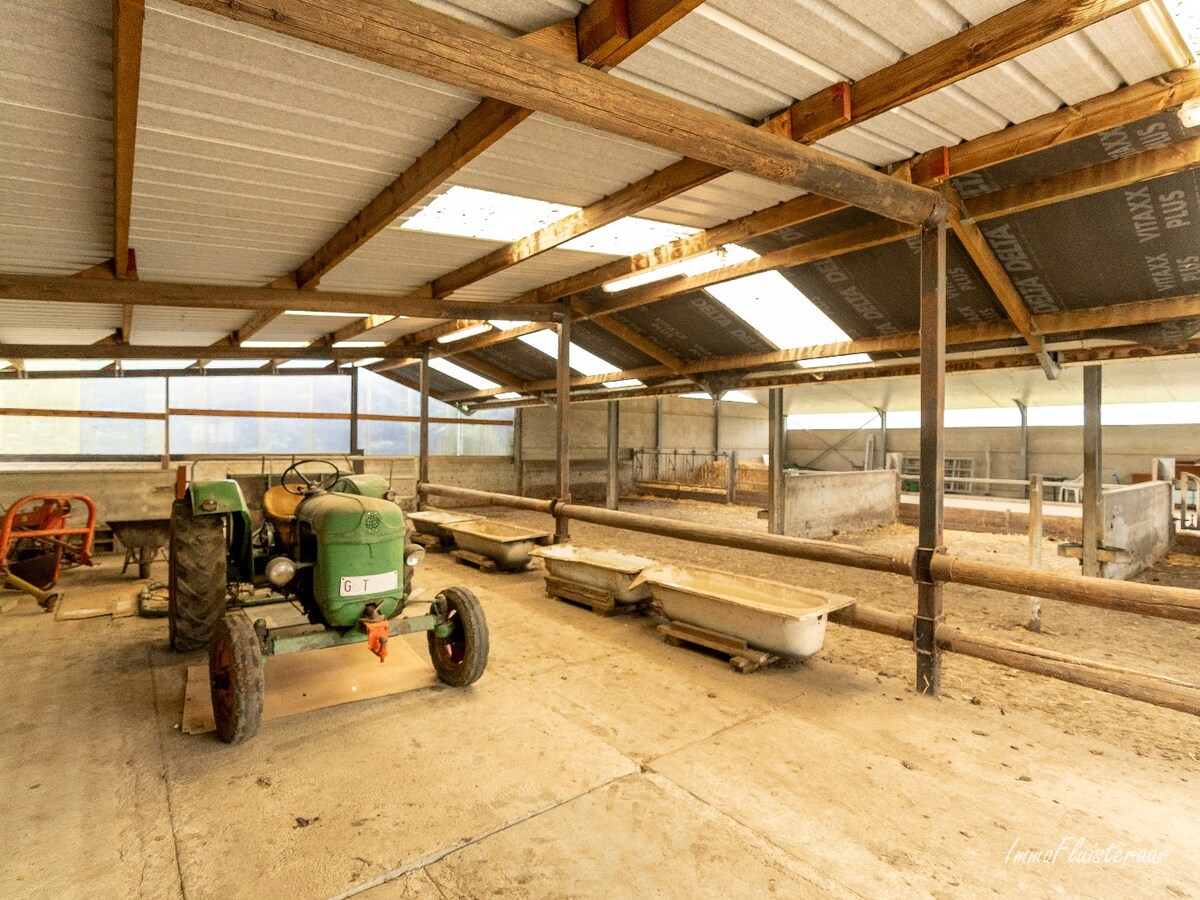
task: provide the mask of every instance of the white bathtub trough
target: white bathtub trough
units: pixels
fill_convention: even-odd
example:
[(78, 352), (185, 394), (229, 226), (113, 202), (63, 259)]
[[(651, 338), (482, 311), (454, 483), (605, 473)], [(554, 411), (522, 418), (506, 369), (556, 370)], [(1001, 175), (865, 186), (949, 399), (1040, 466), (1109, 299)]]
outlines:
[(464, 513), (447, 510), (426, 510), (413, 512), (407, 514), (417, 533), (429, 535), (436, 538), (444, 544), (453, 545), (454, 538), (451, 532), (447, 529), (447, 525), (484, 520), (484, 517), (477, 514)]
[(458, 546), (462, 550), (488, 558), (504, 569), (516, 570), (526, 567), (531, 559), (531, 553), (540, 543), (550, 539), (550, 532), (530, 529), (494, 520), (481, 519), (477, 520), (446, 524), (445, 528), (451, 532)]
[(644, 569), (659, 565), (653, 560), (608, 549), (598, 549), (565, 544), (539, 548), (530, 555), (543, 559), (550, 576), (579, 585), (587, 589), (610, 596), (616, 603), (633, 604), (650, 598), (651, 586), (645, 582), (634, 586), (633, 582)]
[(829, 612), (855, 603), (854, 598), (767, 580), (706, 569), (663, 566), (645, 570), (634, 583), (647, 582), (667, 618), (741, 639), (752, 647), (788, 657), (805, 658), (817, 653), (822, 647)]

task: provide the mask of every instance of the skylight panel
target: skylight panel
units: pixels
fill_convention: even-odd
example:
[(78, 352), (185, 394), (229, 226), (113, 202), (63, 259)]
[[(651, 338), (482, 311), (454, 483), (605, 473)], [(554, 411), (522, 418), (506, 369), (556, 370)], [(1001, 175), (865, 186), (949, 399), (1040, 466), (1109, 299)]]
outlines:
[(175, 359), (150, 360), (146, 359), (130, 359), (122, 361), (121, 366), (123, 371), (183, 370), (191, 366), (197, 361), (194, 359), (187, 360)]
[(208, 362), (203, 368), (207, 369), (257, 369), (265, 366), (270, 362), (267, 359), (255, 360), (247, 359), (243, 360), (237, 359), (221, 359)]
[[(593, 376), (617, 372), (619, 368), (572, 342), (569, 346), (569, 368), (582, 375)], [(554, 331), (545, 330), (522, 336), (518, 339), (555, 360), (558, 358), (558, 336)]]
[(1179, 30), (1181, 35), (1191, 51), (1194, 60), (1200, 60), (1200, 8), (1196, 5), (1195, 0), (1164, 0), (1164, 4)]
[(679, 276), (695, 276), (757, 258), (759, 254), (742, 246), (734, 244), (727, 244), (717, 250), (676, 263), (639, 273), (605, 284), (602, 288), (608, 292), (619, 292), (641, 285)]
[(240, 346), (244, 348), (255, 349), (302, 349), (308, 347), (312, 341), (259, 341), (250, 340), (241, 342)]
[[(722, 402), (747, 403), (755, 404), (758, 402), (753, 397), (740, 391), (732, 390), (724, 393), (721, 397)], [(684, 399), (699, 399), (711, 401), (713, 399), (711, 395), (705, 392), (694, 392), (678, 395)]]
[(332, 346), (336, 348), (365, 349), (385, 347), (387, 342), (383, 341), (350, 341), (341, 341), (335, 342)]
[(327, 311), (293, 310), (285, 310), (284, 314), (292, 316), (317, 317), (356, 318), (369, 318), (369, 314), (363, 313)]
[(453, 186), (404, 223), (401, 229), (505, 242), (514, 241), (533, 233), (563, 217), (577, 211), (577, 207), (459, 186)]
[(31, 359), (25, 361), (25, 370), (30, 372), (98, 371), (112, 364), (115, 360), (77, 359), (63, 358), (59, 359)]
[(779, 348), (792, 348), (845, 341), (850, 338), (842, 330), (778, 272), (763, 272), (705, 288), (708, 292)]
[(559, 249), (623, 256), (630, 256), (695, 233), (699, 229), (633, 217), (626, 217), (562, 244)]
[(522, 320), (501, 320), (493, 319), (488, 322), (499, 331), (506, 331), (532, 324), (528, 321)]
[(430, 367), (450, 377), (478, 390), (489, 390), (499, 387), (498, 383), (478, 375), (463, 367), (444, 358), (433, 358), (428, 361)]
[(610, 389), (618, 389), (644, 386), (643, 382), (637, 379), (623, 379), (604, 383), (604, 387)]
[(334, 360), (328, 359), (292, 359), (281, 363), (276, 367), (279, 369), (321, 369), (326, 368), (332, 364)]
[(858, 364), (868, 364), (873, 361), (868, 354), (860, 353), (798, 361), (801, 368), (822, 368)]

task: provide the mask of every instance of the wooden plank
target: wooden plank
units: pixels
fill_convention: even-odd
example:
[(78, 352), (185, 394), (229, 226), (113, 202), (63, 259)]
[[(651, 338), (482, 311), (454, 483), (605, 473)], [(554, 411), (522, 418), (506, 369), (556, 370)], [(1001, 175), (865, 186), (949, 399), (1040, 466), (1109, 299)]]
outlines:
[(114, 273), (118, 279), (127, 276), (131, 206), (144, 16), (144, 0), (112, 0), (113, 142), (114, 255)]
[(915, 226), (929, 218), (939, 204), (935, 194), (806, 146), (764, 132), (575, 63), (567, 63), (537, 47), (527, 46), (405, 0), (394, 0), (385, 8), (363, 0), (276, 0), (268, 16), (260, 8), (211, 0), (180, 0), (185, 4), (333, 49), (605, 131), (707, 163), (827, 196)]
[(982, 195), (965, 202), (973, 219), (980, 221), (1016, 214), (1050, 204), (1086, 196), (1185, 171), (1200, 165), (1200, 137), (1190, 139), (1126, 156), (1074, 171)]
[(795, 103), (788, 111), (788, 126), (792, 139), (811, 144), (848, 126), (852, 120), (851, 86), (845, 82), (838, 82)]
[[(1200, 98), (1200, 66), (1194, 66), (1138, 83), (949, 148), (940, 147), (913, 158), (907, 164), (913, 180), (920, 184), (938, 184), (951, 175), (961, 175), (1045, 149), (1054, 144), (1088, 137)], [(524, 293), (515, 299), (519, 302), (550, 302), (634, 274), (689, 259), (731, 243), (747, 239), (841, 211), (846, 205), (808, 194), (625, 259), (618, 260)]]
[[(572, 388), (594, 386), (604, 382), (634, 378), (642, 380), (680, 375), (702, 375), (707, 373), (792, 365), (799, 361), (823, 359), (860, 353), (887, 353), (913, 351), (919, 346), (919, 332), (906, 332), (884, 336), (750, 354), (742, 354), (687, 363), (674, 370), (666, 366), (646, 367), (592, 376), (575, 376), (571, 382)], [(1070, 334), (1196, 317), (1200, 315), (1200, 293), (1187, 296), (1141, 301), (1120, 305), (1046, 314), (1032, 317), (1031, 327), (1040, 335)], [(1022, 335), (1012, 322), (1003, 321), (970, 325), (950, 326), (946, 329), (948, 346), (957, 347), (1015, 339)], [(479, 399), (493, 395), (505, 389), (463, 392), (446, 395), (452, 401)], [(512, 389), (527, 393), (551, 389), (554, 383), (548, 380), (519, 385)], [(821, 378), (834, 377), (832, 373), (823, 373)]]
[(684, 159), (633, 183), (578, 211), (553, 222), (536, 232), (502, 247), (432, 281), (432, 295), (436, 298), (443, 298), (466, 286), (585, 234), (708, 182), (724, 173), (722, 168), (688, 159)]
[(88, 279), (59, 276), (0, 273), (0, 299), (16, 299), (43, 302), (68, 302), (212, 309), (216, 308), (258, 311), (294, 309), (298, 310), (393, 315), (439, 319), (475, 319), (503, 313), (506, 317), (537, 321), (551, 321), (558, 310), (544, 304), (502, 305), (478, 301), (434, 300), (341, 291), (307, 291), (260, 287)]
[[(1085, 27), (1140, 5), (1143, 0), (1026, 0), (976, 25), (921, 51), (912, 54), (880, 71), (859, 79), (851, 87), (851, 124), (856, 124), (933, 92), (964, 78), (1080, 30)], [(807, 127), (805, 121), (797, 116), (797, 107), (793, 107), (792, 128), (803, 133)]]
[(628, 14), (628, 0), (594, 0), (576, 16), (577, 50), (578, 60), (592, 60), (597, 67), (603, 65), (607, 57), (630, 40), (630, 28)]

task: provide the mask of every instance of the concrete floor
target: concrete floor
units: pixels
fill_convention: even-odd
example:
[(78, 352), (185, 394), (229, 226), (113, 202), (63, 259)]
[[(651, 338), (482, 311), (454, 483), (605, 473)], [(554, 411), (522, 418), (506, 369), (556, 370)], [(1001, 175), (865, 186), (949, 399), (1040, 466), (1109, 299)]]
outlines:
[[(545, 597), (540, 573), (489, 575), (433, 555), (418, 574), (418, 586), (467, 585), (484, 601), (493, 643), (489, 672), (471, 689), (434, 688), (268, 722), (250, 743), (237, 747), (179, 732), (185, 665), (203, 657), (168, 653), (165, 621), (133, 618), (56, 622), (27, 600), (0, 618), (0, 772), (0, 828), (7, 838), (0, 864), (0, 897), (306, 898), (643, 897), (974, 896), (1198, 896), (1200, 811), (1195, 764), (1143, 757), (1135, 748), (1088, 734), (1065, 734), (1038, 713), (915, 696), (907, 679), (825, 657), (738, 676), (715, 656), (663, 645), (646, 618), (603, 618)], [(1157, 864), (1073, 862), (1065, 848), (1054, 862), (1017, 862), (1013, 850), (1056, 850), (1075, 835), (1092, 846), (1167, 852)], [(99, 572), (67, 574), (65, 589), (134, 590), (111, 557)], [(878, 639), (907, 671), (912, 654)], [(1104, 702), (1104, 697), (1078, 688), (1078, 704)], [(849, 633), (832, 628), (826, 646)]]

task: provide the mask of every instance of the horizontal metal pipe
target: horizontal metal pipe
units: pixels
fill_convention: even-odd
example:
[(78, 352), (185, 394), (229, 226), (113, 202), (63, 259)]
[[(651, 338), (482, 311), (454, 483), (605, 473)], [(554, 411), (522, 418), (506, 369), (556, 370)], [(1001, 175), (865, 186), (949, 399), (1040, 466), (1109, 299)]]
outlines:
[[(943, 623), (936, 628), (936, 639), (942, 649), (1012, 668), (1065, 681), (1112, 694), (1195, 715), (1200, 715), (1200, 687), (1147, 673), (1071, 657), (1034, 647), (968, 633)], [(837, 624), (912, 641), (914, 616), (894, 613), (860, 604), (830, 613), (829, 619)]]
[[(911, 553), (889, 555), (831, 542), (778, 535), (771, 535), (623, 512), (439, 485), (421, 485), (418, 490), (484, 505), (507, 506), (558, 515), (598, 525), (723, 546), (912, 577)], [(936, 582), (957, 583), (1026, 596), (1035, 596), (1086, 606), (1200, 624), (1200, 592), (1186, 589), (1063, 574), (963, 559), (947, 555), (936, 555), (931, 562), (931, 574)]]

